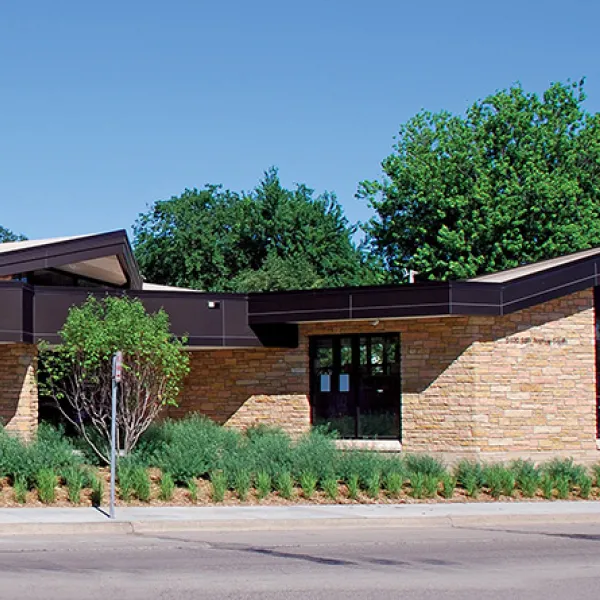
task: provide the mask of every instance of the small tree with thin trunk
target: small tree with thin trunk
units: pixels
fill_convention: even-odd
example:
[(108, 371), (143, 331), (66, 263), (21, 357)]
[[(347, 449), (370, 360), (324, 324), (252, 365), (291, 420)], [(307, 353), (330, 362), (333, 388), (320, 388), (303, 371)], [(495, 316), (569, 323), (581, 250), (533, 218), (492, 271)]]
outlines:
[(183, 379), (189, 371), (189, 357), (184, 348), (185, 340), (180, 340), (170, 333), (168, 314), (162, 310), (150, 315), (139, 300), (126, 297), (107, 296), (99, 300), (91, 296), (83, 305), (72, 307), (60, 332), (61, 343), (53, 349), (44, 344), (40, 349), (40, 381), (41, 391), (55, 400), (60, 411), (103, 461), (109, 462), (111, 415), (112, 356), (118, 350), (123, 351), (123, 375), (117, 407), (118, 450), (128, 454), (134, 448), (142, 434), (166, 405), (175, 405)]

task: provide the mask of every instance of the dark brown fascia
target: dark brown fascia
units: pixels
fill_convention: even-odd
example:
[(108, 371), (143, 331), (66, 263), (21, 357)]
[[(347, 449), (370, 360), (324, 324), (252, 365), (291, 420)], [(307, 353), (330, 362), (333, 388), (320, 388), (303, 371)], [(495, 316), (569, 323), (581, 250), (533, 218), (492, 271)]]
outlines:
[(49, 268), (58, 268), (63, 265), (109, 256), (117, 256), (129, 283), (125, 286), (134, 290), (142, 290), (142, 279), (130, 244), (125, 229), (112, 232), (60, 241), (28, 248), (24, 248), (0, 254), (0, 275), (11, 275)]
[(249, 295), (249, 324), (253, 326), (281, 323), (298, 323), (302, 322), (460, 315), (504, 315), (598, 285), (600, 268), (600, 257), (595, 256), (581, 259), (502, 283), (470, 281), (436, 282), (399, 285), (282, 292), (256, 293)]

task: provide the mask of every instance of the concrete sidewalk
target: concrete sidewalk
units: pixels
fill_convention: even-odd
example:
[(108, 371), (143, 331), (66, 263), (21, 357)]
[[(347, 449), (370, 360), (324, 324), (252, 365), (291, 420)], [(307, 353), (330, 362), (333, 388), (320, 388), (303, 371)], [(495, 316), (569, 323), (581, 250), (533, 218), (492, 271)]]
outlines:
[(409, 504), (387, 505), (315, 505), (230, 507), (226, 506), (204, 507), (116, 507), (116, 520), (110, 520), (102, 510), (90, 508), (26, 508), (0, 509), (0, 535), (114, 533), (145, 533), (187, 530), (280, 530), (334, 527), (411, 527), (480, 525), (553, 522), (574, 523), (588, 522), (600, 523), (600, 502), (576, 501), (556, 502), (522, 502)]

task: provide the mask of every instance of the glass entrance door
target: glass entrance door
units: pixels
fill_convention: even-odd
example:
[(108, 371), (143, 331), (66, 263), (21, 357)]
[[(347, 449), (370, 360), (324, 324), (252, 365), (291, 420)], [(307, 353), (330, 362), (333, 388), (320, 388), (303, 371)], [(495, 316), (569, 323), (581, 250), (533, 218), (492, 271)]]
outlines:
[(399, 439), (401, 434), (400, 341), (398, 334), (379, 334), (375, 335), (363, 335), (315, 337), (310, 339), (311, 375), (311, 400), (313, 425), (327, 425), (329, 429), (338, 433), (340, 438)]

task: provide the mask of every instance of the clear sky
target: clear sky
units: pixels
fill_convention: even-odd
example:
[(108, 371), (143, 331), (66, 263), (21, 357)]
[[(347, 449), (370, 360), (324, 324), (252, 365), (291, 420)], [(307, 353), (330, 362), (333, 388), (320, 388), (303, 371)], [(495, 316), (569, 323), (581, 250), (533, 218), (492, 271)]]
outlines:
[(543, 91), (551, 82), (587, 77), (588, 111), (600, 111), (600, 2), (594, 0), (417, 1), (389, 0), (254, 1), (158, 0), (5, 0), (0, 3), (0, 172), (1, 224), (33, 238), (128, 228), (149, 203), (210, 182), (236, 190), (252, 188), (270, 165), (278, 166), (284, 183), (304, 182), (319, 191), (335, 191), (351, 221), (368, 219), (370, 209), (354, 197), (358, 181), (378, 176), (380, 162), (390, 151), (398, 126), (422, 108), (462, 112), (471, 102), (519, 80), (527, 90)]

